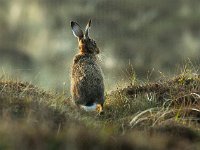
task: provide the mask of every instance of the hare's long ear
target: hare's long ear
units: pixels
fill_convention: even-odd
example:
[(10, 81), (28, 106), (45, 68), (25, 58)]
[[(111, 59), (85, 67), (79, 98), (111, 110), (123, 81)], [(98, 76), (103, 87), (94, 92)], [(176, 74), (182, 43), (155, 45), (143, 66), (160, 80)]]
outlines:
[(85, 33), (85, 37), (88, 38), (89, 38), (89, 30), (91, 25), (91, 21), (90, 19), (87, 25), (86, 24)]
[(75, 37), (79, 38), (79, 39), (83, 38), (84, 34), (83, 36), (83, 32), (79, 25), (75, 22), (73, 21), (71, 21), (71, 25), (72, 31)]

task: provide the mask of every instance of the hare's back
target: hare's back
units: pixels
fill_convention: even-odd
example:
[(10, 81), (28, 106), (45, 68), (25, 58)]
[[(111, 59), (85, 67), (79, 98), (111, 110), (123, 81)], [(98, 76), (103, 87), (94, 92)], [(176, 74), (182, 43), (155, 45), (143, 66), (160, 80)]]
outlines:
[(80, 57), (78, 61), (74, 61), (73, 69), (72, 72), (72, 76), (78, 80), (80, 81), (80, 80), (89, 86), (101, 84), (99, 83), (103, 82), (103, 78), (102, 71), (99, 65), (96, 61), (89, 57)]
[(74, 63), (72, 73), (72, 77), (74, 81), (74, 87), (78, 93), (77, 93), (79, 98), (80, 96), (80, 101), (84, 101), (82, 102), (85, 103), (96, 102), (103, 103), (104, 99), (104, 88), (103, 77), (101, 69), (97, 62), (91, 58), (87, 58), (83, 57), (81, 58), (79, 58), (79, 60), (75, 62), (74, 60)]

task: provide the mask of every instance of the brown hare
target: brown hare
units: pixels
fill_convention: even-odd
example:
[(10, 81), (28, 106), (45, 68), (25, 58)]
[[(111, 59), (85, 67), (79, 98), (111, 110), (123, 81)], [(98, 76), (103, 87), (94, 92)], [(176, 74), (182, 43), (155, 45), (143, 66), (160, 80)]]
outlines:
[(75, 55), (73, 62), (71, 77), (71, 91), (72, 99), (75, 103), (77, 105), (87, 111), (96, 111), (100, 113), (103, 112), (104, 96), (104, 87), (103, 76), (101, 68), (98, 63), (98, 60), (96, 56), (100, 52), (95, 41), (89, 37), (89, 31), (91, 24), (91, 20), (90, 20), (87, 25), (85, 29), (85, 35), (79, 25), (75, 22), (71, 20), (71, 26), (74, 36), (78, 38), (79, 54)]

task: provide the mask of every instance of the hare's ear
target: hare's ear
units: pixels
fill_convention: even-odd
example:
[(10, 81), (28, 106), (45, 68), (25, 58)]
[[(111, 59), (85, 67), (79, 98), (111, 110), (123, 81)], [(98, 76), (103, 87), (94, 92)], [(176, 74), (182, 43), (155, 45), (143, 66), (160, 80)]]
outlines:
[(91, 25), (91, 21), (90, 19), (87, 25), (86, 24), (85, 33), (85, 37), (88, 38), (89, 38), (89, 30)]
[(83, 38), (84, 34), (83, 36), (83, 32), (79, 25), (75, 22), (73, 21), (71, 21), (71, 25), (72, 31), (75, 37), (79, 38), (79, 39)]

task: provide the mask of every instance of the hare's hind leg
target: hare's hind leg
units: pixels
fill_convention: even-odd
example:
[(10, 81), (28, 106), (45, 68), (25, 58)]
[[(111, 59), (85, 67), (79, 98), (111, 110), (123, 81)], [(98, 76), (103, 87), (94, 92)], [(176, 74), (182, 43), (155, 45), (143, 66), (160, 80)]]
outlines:
[(104, 113), (103, 108), (103, 104), (97, 104), (96, 109), (96, 110), (100, 115)]

